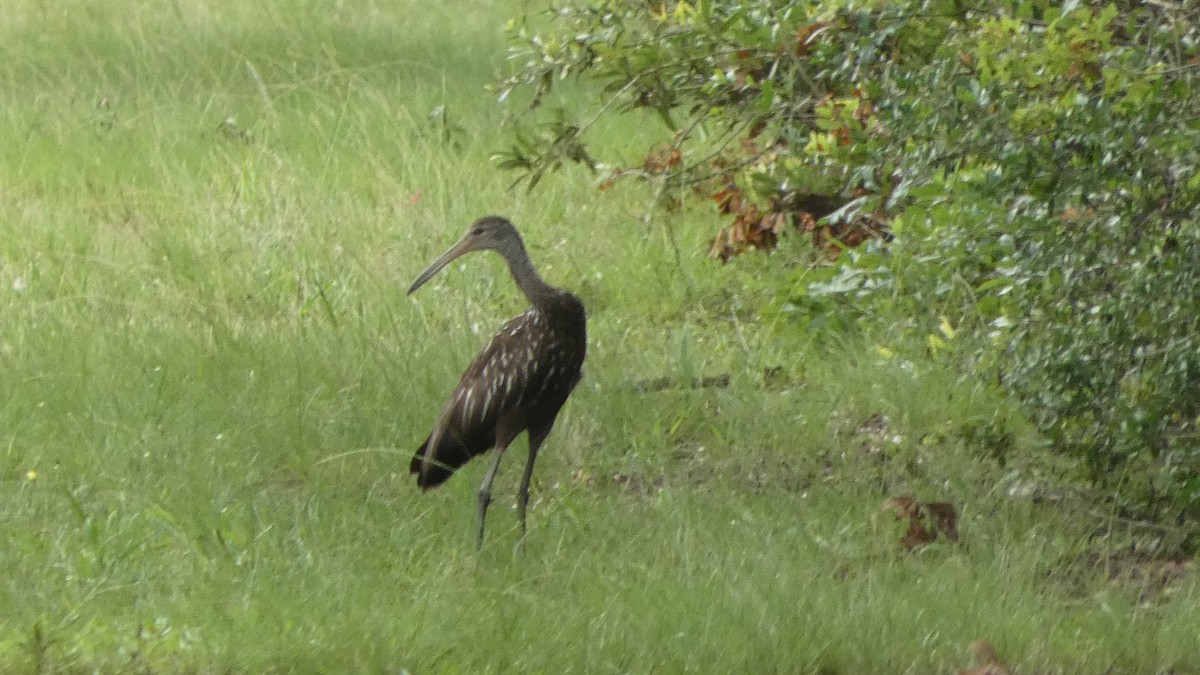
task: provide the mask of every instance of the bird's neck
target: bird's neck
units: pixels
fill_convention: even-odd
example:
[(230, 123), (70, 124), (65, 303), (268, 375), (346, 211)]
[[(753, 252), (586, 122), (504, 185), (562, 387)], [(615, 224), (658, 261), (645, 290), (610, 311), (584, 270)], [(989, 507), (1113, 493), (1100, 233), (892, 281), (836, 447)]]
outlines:
[(519, 255), (506, 256), (511, 273), (516, 283), (533, 306), (539, 309), (545, 309), (558, 299), (562, 292), (556, 288), (548, 284), (539, 276), (527, 254), (522, 250)]

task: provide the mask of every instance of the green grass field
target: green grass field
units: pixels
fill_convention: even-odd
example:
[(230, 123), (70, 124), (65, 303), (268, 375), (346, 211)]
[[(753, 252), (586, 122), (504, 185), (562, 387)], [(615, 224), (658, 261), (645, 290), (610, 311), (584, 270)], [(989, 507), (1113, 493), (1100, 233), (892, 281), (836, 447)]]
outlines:
[[(870, 344), (813, 338), (763, 310), (772, 291), (767, 272), (790, 266), (786, 251), (720, 266), (702, 256), (717, 221), (706, 207), (647, 217), (637, 185), (601, 192), (585, 171), (557, 173), (528, 195), (491, 163), (512, 114), (483, 89), (504, 59), (503, 22), (541, 3), (285, 2), (7, 2), (0, 24), (0, 672), (498, 672), (931, 673), (968, 667), (967, 643), (986, 638), (1018, 672), (1200, 672), (1200, 591), (1195, 567), (1097, 563), (1093, 521), (1074, 509), (1072, 471), (1052, 458), (1013, 410), (984, 386), (927, 361), (886, 358)], [(514, 219), (547, 280), (578, 292), (591, 312), (588, 373), (540, 456), (525, 550), (517, 553), (513, 494), (526, 447), (521, 438), (502, 469), (484, 550), (475, 551), (472, 527), (480, 461), (434, 493), (419, 494), (406, 466), (468, 359), (523, 301), (495, 256), (468, 256), (410, 299), (407, 284), (477, 216), (497, 212)], [(879, 505), (900, 493), (956, 505), (962, 539), (905, 554), (897, 544), (902, 529)], [(964, 430), (996, 423), (1011, 431), (1015, 445), (1001, 464)], [(632, 158), (654, 128), (632, 119), (608, 129), (610, 148)], [(729, 387), (639, 391), (639, 380), (727, 374)]]

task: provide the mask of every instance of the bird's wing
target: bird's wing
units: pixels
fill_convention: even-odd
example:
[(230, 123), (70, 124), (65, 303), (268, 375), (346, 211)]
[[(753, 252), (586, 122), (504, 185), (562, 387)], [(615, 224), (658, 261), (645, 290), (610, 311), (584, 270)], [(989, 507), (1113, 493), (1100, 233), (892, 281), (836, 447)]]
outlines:
[[(578, 381), (586, 347), (584, 342), (550, 328), (544, 316), (532, 309), (506, 323), (469, 365), (442, 412), (430, 436), (417, 452), (410, 466), (411, 471), (419, 474), (419, 484), (426, 488), (439, 484), (450, 476), (454, 469), (499, 444), (505, 444), (531, 424), (537, 424), (541, 434), (547, 432), (561, 406)], [(497, 433), (511, 436), (497, 439)]]
[[(418, 475), (418, 483), (424, 488), (434, 487), (449, 478), (455, 469), (495, 446), (498, 422), (505, 413), (516, 410), (523, 404), (531, 386), (543, 386), (538, 377), (545, 379), (536, 364), (537, 325), (538, 319), (527, 312), (507, 322), (469, 365), (444, 408), (431, 434), (418, 450), (410, 465), (410, 470)], [(521, 429), (509, 428), (507, 433), (517, 433)]]
[(554, 367), (543, 346), (547, 338), (542, 326), (542, 317), (535, 312), (529, 311), (507, 322), (467, 368), (444, 411), (441, 420), (447, 431), (456, 431), (467, 437), (476, 435), (471, 430), (481, 428), (492, 429), (502, 415), (528, 402), (546, 389)]

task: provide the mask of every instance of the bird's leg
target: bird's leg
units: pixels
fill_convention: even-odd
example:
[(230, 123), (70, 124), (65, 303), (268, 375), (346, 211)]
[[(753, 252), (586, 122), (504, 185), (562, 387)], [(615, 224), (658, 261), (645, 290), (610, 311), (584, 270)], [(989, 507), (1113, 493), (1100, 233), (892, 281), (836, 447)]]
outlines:
[(493, 482), (498, 471), (499, 465), (506, 448), (498, 445), (493, 451), (493, 458), (485, 474), (478, 493), (478, 511), (477, 518), (478, 530), (477, 547), (482, 549), (486, 512), (492, 499), (491, 495)]
[(526, 514), (529, 497), (529, 489), (535, 461), (540, 446), (548, 434), (548, 430), (544, 431), (529, 430), (529, 454), (520, 485), (518, 496), (518, 513), (520, 525), (520, 537), (519, 541), (523, 540), (526, 530)]

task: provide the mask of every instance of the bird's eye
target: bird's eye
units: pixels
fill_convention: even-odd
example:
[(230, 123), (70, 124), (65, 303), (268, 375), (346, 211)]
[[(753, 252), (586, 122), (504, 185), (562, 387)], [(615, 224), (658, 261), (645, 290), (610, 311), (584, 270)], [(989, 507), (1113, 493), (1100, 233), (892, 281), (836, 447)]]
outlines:
[(483, 228), (479, 227), (477, 227), (472, 229), (471, 234), (473, 236), (479, 236), (483, 234), (484, 232)]

